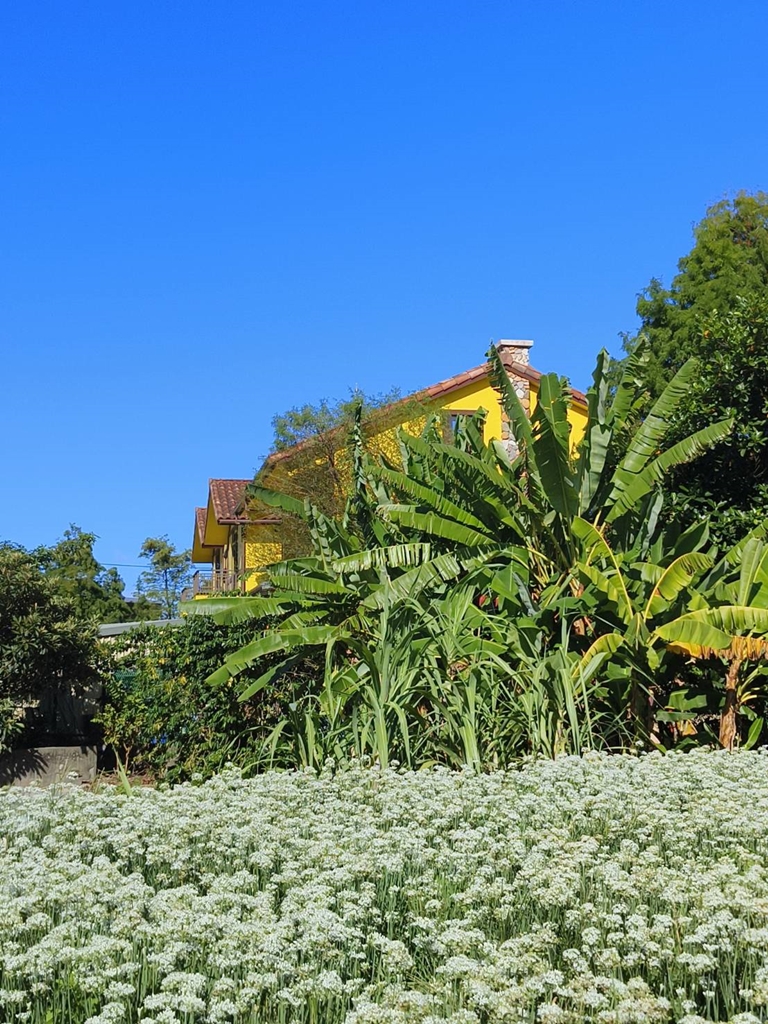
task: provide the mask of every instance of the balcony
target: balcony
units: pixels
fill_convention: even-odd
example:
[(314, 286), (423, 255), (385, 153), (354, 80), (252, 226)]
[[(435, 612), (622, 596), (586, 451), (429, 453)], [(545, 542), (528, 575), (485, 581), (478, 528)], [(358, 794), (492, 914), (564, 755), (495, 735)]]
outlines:
[(198, 570), (193, 574), (191, 587), (186, 588), (182, 596), (182, 600), (188, 600), (203, 596), (210, 596), (218, 594), (224, 594), (241, 593), (245, 591), (245, 580), (235, 572), (224, 570)]

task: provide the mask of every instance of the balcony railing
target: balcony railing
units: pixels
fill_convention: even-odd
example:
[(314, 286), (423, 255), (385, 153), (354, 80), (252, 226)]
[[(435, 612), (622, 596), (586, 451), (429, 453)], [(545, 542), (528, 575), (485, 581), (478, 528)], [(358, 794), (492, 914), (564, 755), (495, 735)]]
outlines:
[(207, 596), (229, 592), (243, 592), (245, 588), (245, 581), (235, 572), (224, 570), (197, 570), (192, 577), (192, 585), (183, 596), (187, 599), (193, 599), (199, 596)]

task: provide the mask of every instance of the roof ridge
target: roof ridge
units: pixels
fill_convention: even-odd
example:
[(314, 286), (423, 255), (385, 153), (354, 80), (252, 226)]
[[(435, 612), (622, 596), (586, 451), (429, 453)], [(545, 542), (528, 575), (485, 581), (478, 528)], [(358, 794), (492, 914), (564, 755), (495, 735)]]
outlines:
[[(490, 370), (490, 362), (486, 362), (412, 393), (382, 408), (382, 411), (421, 398), (438, 398), (461, 388), (488, 374)], [(528, 365), (515, 361), (501, 353), (502, 362), (506, 370), (533, 383), (538, 383), (545, 374)], [(310, 444), (313, 438), (309, 438), (301, 441), (290, 447), (277, 452), (270, 453), (263, 462), (262, 469), (282, 461), (295, 452), (302, 450)], [(586, 404), (586, 395), (577, 389), (570, 387), (572, 399), (581, 404)], [(331, 434), (341, 428), (335, 427), (323, 433)]]

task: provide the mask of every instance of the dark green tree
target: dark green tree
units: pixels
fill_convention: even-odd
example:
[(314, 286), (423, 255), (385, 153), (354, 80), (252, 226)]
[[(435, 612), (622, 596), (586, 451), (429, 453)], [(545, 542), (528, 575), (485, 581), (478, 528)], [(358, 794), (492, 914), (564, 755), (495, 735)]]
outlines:
[[(162, 628), (153, 625), (136, 628), (110, 641), (111, 669), (106, 675), (105, 700), (98, 719), (105, 743), (113, 748), (125, 767), (171, 781), (187, 778), (195, 771), (211, 774), (230, 762), (252, 767), (260, 754), (260, 737), (274, 727), (287, 712), (291, 702), (317, 690), (323, 672), (319, 663), (298, 663), (246, 703), (240, 702), (238, 688), (210, 686), (206, 678), (220, 665), (222, 660), (251, 639), (253, 627), (247, 622), (222, 627), (205, 616), (189, 616), (181, 625)], [(267, 660), (245, 679), (256, 679), (268, 664)]]
[(173, 618), (177, 615), (178, 604), (183, 590), (189, 584), (191, 576), (191, 560), (189, 551), (178, 552), (166, 535), (156, 538), (146, 538), (138, 556), (149, 561), (149, 567), (140, 574), (137, 584), (138, 594), (159, 607), (162, 618)]
[(725, 315), (735, 308), (737, 299), (761, 296), (768, 288), (768, 193), (760, 192), (752, 194), (741, 192), (732, 198), (723, 200), (708, 209), (704, 218), (694, 229), (694, 247), (678, 262), (678, 272), (668, 289), (655, 277), (639, 297), (636, 308), (641, 324), (637, 334), (625, 337), (624, 348), (631, 354), (642, 336), (649, 341), (645, 380), (652, 398), (657, 397), (679, 367), (692, 355), (706, 362), (711, 354), (712, 340), (702, 329), (702, 320), (716, 311)]
[(714, 312), (700, 322), (699, 332), (709, 351), (690, 387), (687, 400), (677, 413), (672, 430), (673, 439), (683, 437), (719, 418), (730, 415), (734, 420), (734, 428), (730, 436), (692, 463), (678, 468), (670, 478), (665, 516), (685, 527), (707, 519), (714, 539), (724, 546), (730, 546), (768, 516), (768, 295), (736, 300), (734, 307), (728, 313)]
[(106, 568), (99, 563), (94, 554), (95, 534), (83, 531), (78, 525), (70, 524), (63, 537), (51, 546), (40, 546), (32, 552), (42, 570), (53, 583), (57, 591), (69, 601), (76, 615), (82, 618), (93, 618), (102, 623), (132, 621), (137, 613), (123, 597), (124, 583), (116, 568)]
[(37, 555), (4, 543), (0, 548), (0, 746), (17, 718), (17, 709), (20, 704), (34, 702), (53, 689), (75, 689), (95, 680), (99, 659), (95, 622), (78, 615), (75, 600), (63, 593), (56, 579), (42, 572)]

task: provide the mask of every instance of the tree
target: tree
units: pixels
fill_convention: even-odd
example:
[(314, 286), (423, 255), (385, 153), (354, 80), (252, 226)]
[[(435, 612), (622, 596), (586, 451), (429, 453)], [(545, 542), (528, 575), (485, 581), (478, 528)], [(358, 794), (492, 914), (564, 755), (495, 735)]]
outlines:
[(388, 392), (377, 395), (367, 395), (359, 389), (350, 389), (350, 398), (332, 403), (327, 399), (323, 399), (316, 405), (306, 404), (302, 407), (295, 407), (273, 417), (272, 424), (274, 432), (273, 447), (274, 452), (284, 451), (298, 444), (305, 443), (331, 431), (340, 429), (344, 435), (348, 432), (354, 420), (356, 409), (360, 408), (362, 416), (366, 417), (376, 410), (396, 402), (400, 397), (399, 389), (392, 389)]
[(706, 362), (711, 352), (711, 343), (701, 328), (702, 319), (717, 311), (724, 316), (733, 310), (739, 297), (746, 299), (762, 295), (768, 288), (768, 193), (760, 192), (753, 194), (741, 192), (731, 199), (725, 199), (709, 208), (704, 218), (694, 229), (695, 242), (691, 251), (678, 262), (678, 272), (668, 289), (655, 277), (638, 299), (636, 309), (642, 323), (636, 335), (625, 337), (624, 348), (631, 354), (641, 337), (648, 340), (648, 362), (644, 377), (652, 398), (656, 397), (679, 367), (691, 356), (699, 356)]
[[(36, 700), (53, 689), (79, 687), (91, 682), (96, 676), (99, 656), (94, 622), (78, 615), (75, 601), (61, 591), (56, 579), (42, 572), (37, 555), (4, 543), (0, 548), (0, 718), (12, 719), (19, 703)], [(0, 721), (0, 739), (6, 730)]]
[[(285, 457), (270, 458), (256, 478), (257, 484), (304, 501), (308, 499), (325, 515), (341, 518), (352, 488), (352, 473), (350, 437), (357, 417), (359, 422), (364, 448), (370, 455), (396, 455), (395, 427), (406, 421), (424, 421), (425, 406), (416, 398), (401, 401), (397, 388), (378, 395), (367, 395), (359, 390), (351, 390), (349, 399), (332, 403), (323, 398), (317, 405), (305, 405), (274, 417), (273, 455)], [(281, 538), (285, 555), (308, 554), (312, 545), (303, 519), (282, 510)], [(258, 500), (252, 504), (251, 512), (255, 517), (268, 512)]]
[(723, 443), (705, 453), (695, 463), (676, 469), (671, 478), (665, 516), (684, 527), (708, 518), (714, 540), (723, 546), (730, 546), (761, 522), (768, 508), (768, 297), (738, 298), (730, 312), (716, 311), (701, 321), (700, 336), (708, 347), (707, 358), (700, 360), (699, 371), (691, 381), (687, 400), (678, 410), (672, 426), (673, 437), (679, 438), (701, 428), (716, 418), (727, 415), (734, 419), (733, 432)]
[(189, 551), (177, 552), (174, 546), (165, 535), (157, 538), (146, 538), (138, 556), (149, 560), (149, 568), (140, 574), (137, 584), (138, 593), (160, 607), (163, 618), (173, 618), (177, 615), (178, 604), (183, 590), (189, 583), (191, 575), (191, 560)]
[(97, 538), (95, 534), (83, 531), (78, 525), (70, 524), (63, 537), (50, 547), (40, 546), (32, 552), (40, 567), (61, 595), (68, 599), (75, 614), (82, 618), (92, 618), (102, 623), (131, 621), (136, 613), (123, 596), (123, 582), (116, 568), (105, 569), (95, 558), (93, 548)]

